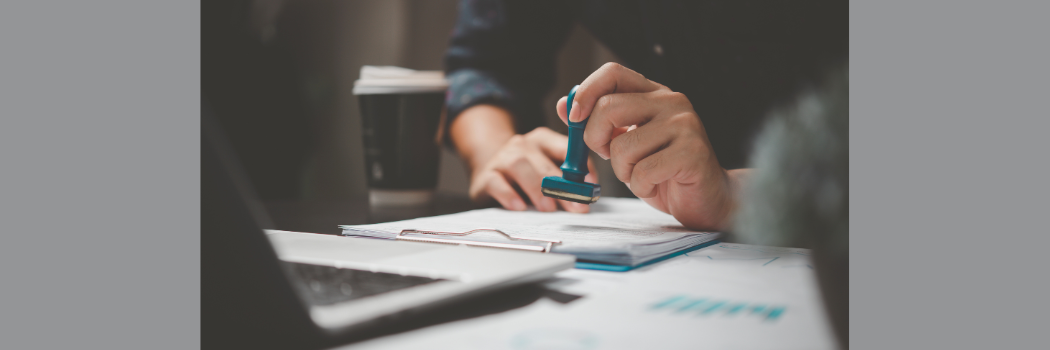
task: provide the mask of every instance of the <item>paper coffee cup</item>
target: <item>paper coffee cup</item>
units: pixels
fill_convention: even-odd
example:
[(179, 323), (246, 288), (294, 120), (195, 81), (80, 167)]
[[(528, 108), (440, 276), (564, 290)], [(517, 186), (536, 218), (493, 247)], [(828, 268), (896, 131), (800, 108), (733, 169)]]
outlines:
[(437, 182), (440, 148), (438, 135), (448, 83), (441, 71), (418, 71), (397, 67), (364, 66), (361, 70), (361, 78), (355, 82), (353, 92), (359, 100), (365, 153), (365, 170), (368, 181), (370, 203), (374, 206), (406, 206), (426, 204), (432, 201)]

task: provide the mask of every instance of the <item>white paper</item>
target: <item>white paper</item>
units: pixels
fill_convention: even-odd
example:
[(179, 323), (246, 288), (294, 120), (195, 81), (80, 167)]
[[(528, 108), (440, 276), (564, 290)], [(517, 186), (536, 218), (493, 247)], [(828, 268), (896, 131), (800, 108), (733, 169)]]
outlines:
[[(498, 314), (449, 323), (351, 345), (345, 349), (391, 349), (414, 348), (467, 349), (773, 349), (834, 349), (834, 339), (825, 315), (807, 250), (764, 247), (738, 244), (717, 244), (642, 269), (621, 273), (586, 270), (570, 270), (558, 273), (559, 280), (548, 283), (548, 288), (584, 296), (568, 305), (543, 299), (525, 307)], [(771, 317), (770, 310), (780, 310)]]
[[(638, 199), (605, 198), (591, 206), (591, 213), (579, 214), (564, 212), (512, 211), (495, 208), (470, 211), (462, 213), (371, 225), (343, 226), (345, 234), (361, 235), (388, 238), (405, 229), (451, 232), (464, 232), (479, 228), (496, 228), (510, 235), (561, 240), (562, 244), (554, 245), (554, 252), (576, 254), (582, 258), (587, 254), (598, 254), (589, 256), (598, 260), (604, 254), (620, 254), (634, 260), (629, 265), (717, 238), (718, 233), (694, 231), (684, 228), (673, 216), (659, 211)], [(497, 233), (480, 232), (461, 239), (482, 240), (493, 240), (500, 239)]]

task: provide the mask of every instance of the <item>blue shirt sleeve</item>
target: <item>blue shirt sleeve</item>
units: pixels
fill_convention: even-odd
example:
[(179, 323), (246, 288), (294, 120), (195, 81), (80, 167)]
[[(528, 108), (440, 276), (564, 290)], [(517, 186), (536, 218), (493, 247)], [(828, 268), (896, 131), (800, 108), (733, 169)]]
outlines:
[(543, 113), (540, 104), (543, 97), (553, 85), (555, 78), (555, 61), (557, 52), (565, 40), (579, 10), (579, 3), (575, 1), (529, 1), (463, 0), (459, 6), (459, 14), (445, 58), (446, 74), (450, 82), (446, 103), (449, 123), (464, 110), (477, 104), (492, 104), (504, 107), (514, 115), (518, 132), (523, 133), (543, 124)]

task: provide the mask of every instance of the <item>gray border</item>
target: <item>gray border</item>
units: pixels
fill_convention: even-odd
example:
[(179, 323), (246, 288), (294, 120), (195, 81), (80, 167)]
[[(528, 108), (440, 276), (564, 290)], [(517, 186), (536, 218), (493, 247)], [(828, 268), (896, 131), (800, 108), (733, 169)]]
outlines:
[[(0, 299), (0, 348), (195, 348), (199, 346), (199, 6), (198, 2), (66, 2), (0, 1), (0, 40), (4, 51), (0, 65), (0, 221), (4, 229), (0, 260), (4, 291)], [(1047, 2), (901, 2), (851, 1), (851, 191), (851, 346), (858, 349), (909, 348), (1010, 348), (1041, 343), (1042, 301), (1046, 283), (1042, 251), (1047, 246), (1046, 223), (1047, 126), (1048, 34)]]
[(0, 6), (0, 114), (0, 237), (0, 349), (98, 348), (103, 349), (187, 349), (200, 347), (199, 213), (200, 3), (189, 1), (1, 1)]
[(1046, 21), (1050, 3), (1039, 1), (854, 1), (850, 3), (851, 157), (850, 341), (854, 349), (950, 349), (1033, 348), (1046, 347), (1044, 338), (1047, 276), (1043, 254), (1047, 246), (1048, 142), (1050, 59), (1050, 21)]

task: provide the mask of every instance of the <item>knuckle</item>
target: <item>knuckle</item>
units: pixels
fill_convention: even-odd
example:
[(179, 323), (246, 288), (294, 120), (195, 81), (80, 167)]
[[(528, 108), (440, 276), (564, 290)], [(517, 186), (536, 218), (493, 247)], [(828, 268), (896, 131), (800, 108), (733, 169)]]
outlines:
[(685, 107), (689, 107), (690, 111), (692, 108), (691, 103), (686, 95), (680, 92), (671, 91), (667, 91), (665, 97), (671, 103), (677, 106)]
[(649, 157), (644, 160), (636, 165), (634, 173), (643, 178), (649, 173), (659, 168), (662, 162), (660, 157)]
[(604, 145), (598, 143), (601, 142), (600, 138), (603, 137), (599, 134), (594, 132), (586, 132), (585, 130), (583, 137), (585, 144), (592, 149), (599, 148)]
[(624, 162), (613, 162), (613, 169), (614, 174), (618, 180), (625, 183), (631, 181), (632, 169), (632, 165)]
[(623, 154), (630, 150), (635, 143), (636, 140), (635, 133), (627, 132), (613, 139), (610, 143), (610, 153), (614, 158), (618, 155)]
[(534, 139), (542, 136), (546, 134), (551, 131), (550, 129), (545, 126), (539, 126), (534, 129), (526, 134), (525, 137)]
[(602, 69), (609, 71), (615, 71), (624, 68), (621, 64), (614, 62), (608, 62), (604, 64), (603, 64), (601, 68)]
[(529, 166), (530, 164), (528, 157), (523, 154), (517, 154), (516, 156), (511, 159), (511, 162), (512, 166), (516, 167)]
[(691, 129), (697, 124), (699, 123), (698, 117), (691, 113), (687, 112), (683, 112), (672, 115), (669, 119), (669, 122), (676, 127), (677, 130), (682, 130), (686, 128)]
[(527, 142), (534, 142), (538, 139), (541, 132), (538, 127), (522, 136), (523, 140)]
[(604, 111), (611, 109), (615, 103), (616, 98), (615, 95), (604, 95), (597, 100), (595, 107), (592, 113)]
[(526, 139), (524, 135), (517, 134), (517, 135), (512, 136), (506, 143), (506, 147), (512, 148), (517, 148), (523, 146), (526, 141)]

